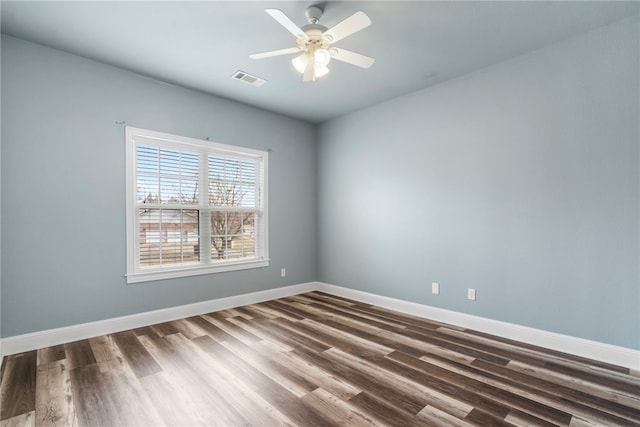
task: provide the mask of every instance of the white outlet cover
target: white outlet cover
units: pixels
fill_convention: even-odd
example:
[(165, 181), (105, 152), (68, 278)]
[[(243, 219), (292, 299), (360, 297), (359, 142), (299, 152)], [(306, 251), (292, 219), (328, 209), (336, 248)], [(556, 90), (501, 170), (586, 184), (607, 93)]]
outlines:
[(474, 289), (469, 288), (468, 291), (468, 299), (471, 300), (476, 300), (476, 290)]
[(439, 283), (435, 282), (432, 282), (432, 293), (435, 294), (439, 294), (440, 292), (440, 288)]

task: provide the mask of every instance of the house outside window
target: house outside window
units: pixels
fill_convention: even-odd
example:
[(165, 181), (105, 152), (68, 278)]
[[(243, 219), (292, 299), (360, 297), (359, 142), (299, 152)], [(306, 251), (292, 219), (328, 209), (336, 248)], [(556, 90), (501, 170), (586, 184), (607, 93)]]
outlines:
[(267, 152), (130, 127), (126, 127), (127, 196), (127, 282), (129, 283), (268, 266), (267, 209)]

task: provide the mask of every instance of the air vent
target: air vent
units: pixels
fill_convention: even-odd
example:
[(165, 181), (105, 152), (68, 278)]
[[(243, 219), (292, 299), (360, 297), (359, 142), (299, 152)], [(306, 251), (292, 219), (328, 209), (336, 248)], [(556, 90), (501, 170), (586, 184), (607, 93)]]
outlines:
[(260, 78), (249, 74), (242, 71), (237, 71), (232, 77), (232, 78), (243, 82), (253, 86), (258, 87), (262, 85), (267, 81), (265, 80)]

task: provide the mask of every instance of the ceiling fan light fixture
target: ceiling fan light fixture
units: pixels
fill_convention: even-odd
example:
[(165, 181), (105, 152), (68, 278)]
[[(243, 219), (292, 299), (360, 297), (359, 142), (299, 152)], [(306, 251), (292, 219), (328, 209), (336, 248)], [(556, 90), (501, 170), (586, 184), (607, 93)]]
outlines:
[[(319, 57), (306, 52), (292, 59), (292, 64), (296, 70), (302, 74), (304, 74), (310, 61), (312, 61), (313, 65), (313, 79), (325, 76), (329, 71), (328, 67), (325, 65), (329, 62), (321, 53), (321, 58), (320, 58), (322, 62), (318, 62), (315, 58)], [(330, 61), (330, 56), (326, 50), (326, 56)]]
[(309, 54), (305, 52), (305, 53), (302, 54), (292, 59), (292, 63), (295, 69), (302, 74), (305, 72), (308, 63), (310, 59)]
[(326, 67), (329, 63), (331, 59), (331, 57), (330, 53), (327, 49), (321, 48), (314, 51), (314, 61), (316, 65), (317, 69), (319, 67)]
[(315, 71), (315, 77), (317, 78), (325, 76), (329, 71), (330, 71), (328, 67), (325, 66), (321, 67), (317, 65), (316, 64)]

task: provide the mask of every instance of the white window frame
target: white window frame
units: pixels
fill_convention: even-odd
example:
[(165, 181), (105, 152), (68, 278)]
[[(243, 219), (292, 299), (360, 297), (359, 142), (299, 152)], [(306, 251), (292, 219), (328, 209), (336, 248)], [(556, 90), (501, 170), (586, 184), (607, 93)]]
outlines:
[[(126, 195), (127, 283), (133, 283), (247, 269), (263, 267), (268, 267), (270, 263), (268, 252), (268, 152), (264, 151), (229, 145), (127, 126), (125, 130), (126, 138)], [(208, 154), (255, 161), (257, 166), (256, 179), (260, 183), (256, 196), (256, 210), (258, 218), (255, 219), (256, 256), (248, 259), (211, 260), (210, 248), (206, 249), (206, 242), (211, 240), (211, 225), (205, 214), (219, 209), (208, 205), (208, 197), (203, 197), (203, 189), (207, 189), (209, 185), (200, 185), (199, 206), (194, 208), (200, 211), (200, 230), (199, 243), (202, 250), (199, 262), (186, 264), (154, 267), (143, 267), (139, 265), (139, 250), (140, 236), (137, 210), (142, 206), (137, 200), (136, 147), (139, 144), (186, 150), (199, 153), (200, 159), (200, 183), (209, 178), (205, 174)], [(193, 209), (191, 205), (186, 206), (168, 204), (163, 206), (167, 209)]]

